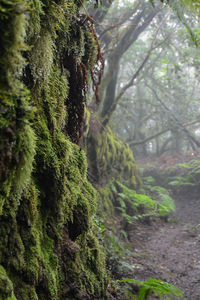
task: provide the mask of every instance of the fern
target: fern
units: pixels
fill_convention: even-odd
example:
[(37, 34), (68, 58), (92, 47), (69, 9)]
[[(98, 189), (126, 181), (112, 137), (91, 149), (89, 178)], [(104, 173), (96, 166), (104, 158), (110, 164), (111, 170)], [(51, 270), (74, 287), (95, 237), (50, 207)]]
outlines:
[(110, 186), (111, 190), (115, 193), (117, 193), (117, 190), (114, 184), (111, 184)]
[[(149, 196), (144, 194), (136, 193), (134, 190), (130, 189), (118, 181), (116, 191), (120, 189), (122, 191), (119, 193), (117, 193), (118, 198), (117, 199), (120, 205), (117, 208), (121, 213), (124, 219), (130, 224), (143, 219), (149, 216), (164, 216), (168, 215), (171, 211), (175, 211), (175, 205), (173, 200), (170, 196), (168, 192), (165, 188), (158, 186), (152, 186), (151, 191), (153, 195), (156, 200)], [(127, 205), (131, 206), (134, 212), (134, 216), (131, 216), (127, 211)], [(147, 212), (138, 215), (142, 206)], [(149, 178), (152, 183), (155, 181), (148, 177)]]
[(159, 209), (158, 207), (159, 213), (161, 216), (165, 216), (169, 214), (171, 211), (175, 211), (176, 209), (174, 201), (171, 197), (167, 194), (160, 193), (160, 197), (162, 201), (162, 202), (159, 203)]
[(138, 205), (139, 207), (139, 205), (143, 205), (147, 208), (151, 208), (155, 210), (157, 208), (157, 204), (152, 198), (148, 196), (143, 194), (139, 194), (135, 193), (134, 198), (134, 199)]
[(195, 186), (195, 183), (190, 181), (189, 181), (187, 177), (177, 176), (175, 176), (172, 181), (169, 182), (168, 185), (173, 186)]
[(118, 199), (120, 203), (120, 206), (125, 209), (126, 208), (126, 204), (124, 200), (128, 197), (127, 196), (121, 193), (117, 195), (119, 196)]
[(168, 191), (164, 188), (159, 186), (154, 186), (152, 190), (156, 193), (159, 199), (158, 210), (160, 215), (163, 216), (167, 216), (171, 211), (175, 211), (176, 209), (176, 207), (173, 198), (170, 196)]
[(158, 186), (153, 186), (151, 190), (154, 192), (155, 192), (160, 195), (161, 194), (168, 194), (168, 192), (164, 187)]
[(134, 219), (132, 220), (138, 221), (148, 217), (155, 216), (158, 214), (154, 211), (150, 213), (147, 213), (138, 215), (131, 217)]
[(155, 184), (155, 178), (152, 177), (152, 176), (148, 176), (144, 178), (144, 181), (146, 185), (150, 184), (151, 185)]
[(144, 194), (140, 194), (135, 192), (134, 190), (130, 189), (124, 185), (119, 182), (117, 182), (117, 184), (123, 191), (123, 193), (119, 193), (118, 195), (123, 199), (127, 199), (132, 200), (132, 204), (136, 207), (138, 207), (142, 205), (147, 208), (151, 208), (155, 209), (156, 204), (154, 200), (150, 197)]
[[(184, 297), (180, 289), (173, 285), (163, 281), (152, 278), (147, 281), (141, 281), (128, 278), (119, 281), (122, 282), (134, 283), (140, 286), (141, 286), (138, 296), (138, 300), (148, 300), (148, 296), (153, 293), (161, 299), (163, 299), (163, 296), (167, 296), (166, 300), (170, 300), (175, 299), (182, 298)], [(131, 295), (132, 299), (136, 299), (136, 296), (131, 293), (128, 294)]]
[(189, 187), (189, 186), (193, 187), (198, 186), (199, 182), (200, 166), (200, 161), (198, 160), (192, 160), (188, 163), (183, 163), (175, 165), (182, 168), (179, 172), (179, 176), (175, 176), (171, 178), (173, 179), (168, 183), (169, 186)]
[(194, 167), (189, 163), (180, 163), (175, 166), (178, 166), (183, 167), (187, 169), (190, 169)]

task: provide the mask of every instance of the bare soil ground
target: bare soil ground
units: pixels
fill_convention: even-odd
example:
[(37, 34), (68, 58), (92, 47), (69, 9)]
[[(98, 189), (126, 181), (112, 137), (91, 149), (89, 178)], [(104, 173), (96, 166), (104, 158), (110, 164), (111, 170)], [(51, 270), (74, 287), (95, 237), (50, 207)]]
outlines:
[(187, 300), (200, 300), (200, 225), (198, 226), (200, 222), (200, 195), (190, 199), (189, 193), (188, 195), (177, 196), (176, 203), (177, 210), (171, 221), (167, 223), (155, 223), (150, 226), (148, 225), (142, 225), (138, 227), (130, 233), (131, 239), (134, 247), (135, 257), (131, 263), (134, 269), (134, 273), (132, 278), (142, 280), (147, 280), (152, 277), (166, 281), (180, 288)]

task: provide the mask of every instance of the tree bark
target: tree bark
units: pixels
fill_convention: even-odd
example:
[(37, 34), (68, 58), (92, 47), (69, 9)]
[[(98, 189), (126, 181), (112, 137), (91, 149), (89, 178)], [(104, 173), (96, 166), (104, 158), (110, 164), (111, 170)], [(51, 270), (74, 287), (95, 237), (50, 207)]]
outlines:
[[(103, 105), (101, 113), (101, 117), (103, 120), (103, 125), (107, 124), (108, 120), (107, 119), (107, 115), (109, 116), (112, 110), (113, 105), (115, 101), (116, 93), (116, 86), (118, 78), (119, 66), (120, 60), (123, 55), (132, 44), (137, 40), (139, 36), (147, 27), (151, 22), (159, 10), (153, 10), (148, 8), (145, 4), (142, 8), (133, 19), (130, 24), (122, 35), (120, 40), (111, 53), (108, 59), (108, 69), (107, 73), (110, 75), (107, 75), (108, 80), (105, 87), (103, 87), (105, 90), (105, 97), (103, 100)], [(139, 23), (142, 21), (142, 24)]]

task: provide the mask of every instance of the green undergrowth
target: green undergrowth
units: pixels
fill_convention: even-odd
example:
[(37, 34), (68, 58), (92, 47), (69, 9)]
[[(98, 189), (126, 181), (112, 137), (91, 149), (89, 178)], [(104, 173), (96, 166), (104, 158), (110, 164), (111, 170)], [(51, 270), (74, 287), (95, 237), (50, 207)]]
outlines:
[(174, 212), (176, 209), (174, 201), (169, 192), (166, 188), (159, 186), (157, 186), (154, 178), (150, 176), (148, 177), (144, 177), (144, 185), (147, 192), (151, 197), (157, 201), (158, 201), (158, 207), (157, 207), (159, 214), (160, 215), (164, 217), (171, 213), (169, 212)]
[(168, 183), (168, 185), (172, 188), (190, 188), (194, 188), (192, 189), (198, 188), (199, 183), (200, 179), (200, 161), (198, 160), (190, 160), (192, 161), (186, 163), (182, 163), (176, 164), (177, 171), (177, 175), (171, 177)]
[(118, 208), (122, 213), (123, 217), (127, 220), (128, 223), (134, 223), (134, 221), (139, 221), (144, 219), (144, 220), (150, 217), (163, 216), (167, 216), (171, 211), (175, 211), (175, 205), (173, 200), (166, 189), (158, 186), (154, 186), (150, 188), (151, 193), (146, 194), (142, 194), (130, 189), (118, 182), (117, 183), (118, 192), (117, 196), (117, 200), (120, 205)]
[(147, 184), (148, 178), (146, 178), (145, 186), (146, 190), (146, 194), (137, 192), (134, 190), (129, 188), (123, 184), (118, 181), (114, 181), (109, 184), (103, 189), (100, 190), (101, 208), (102, 212), (103, 210), (107, 216), (112, 216), (116, 210), (128, 224), (133, 224), (139, 221), (149, 221), (151, 217), (164, 217), (168, 216), (171, 212), (175, 211), (175, 206), (174, 201), (165, 188), (158, 186)]
[[(97, 47), (93, 32), (86, 22), (80, 26), (79, 11), (82, 2), (76, 0), (42, 1), (28, 1), (13, 0), (9, 1), (0, 1), (0, 41), (2, 46), (0, 52), (0, 193), (0, 299), (12, 300), (16, 299), (31, 300), (81, 299), (85, 298), (98, 299), (106, 299), (107, 278), (104, 253), (95, 235), (93, 220), (96, 209), (96, 192), (87, 179), (87, 161), (85, 153), (74, 141), (79, 139), (81, 121), (76, 117), (76, 113), (81, 115), (85, 105), (86, 81), (75, 98), (74, 89), (70, 81), (70, 77), (86, 80), (85, 70), (91, 70), (97, 59)], [(69, 124), (69, 120), (73, 120), (73, 113), (76, 121)], [(73, 58), (74, 65), (68, 62)], [(74, 106), (77, 110), (73, 111)]]
[[(139, 292), (137, 297), (130, 290), (126, 290), (131, 299), (146, 300), (150, 299), (151, 295), (153, 294), (161, 299), (171, 300), (176, 299), (184, 299), (184, 297), (180, 289), (173, 285), (163, 281), (153, 278), (148, 279), (150, 280), (145, 281), (141, 281), (128, 278), (124, 279), (119, 282), (125, 283), (134, 284), (140, 286)], [(131, 285), (129, 288), (130, 289)]]
[(156, 183), (156, 184), (174, 192), (175, 193), (187, 192), (194, 193), (199, 193), (200, 169), (200, 161), (197, 159), (193, 159), (189, 161), (182, 163), (177, 163), (172, 166), (160, 167), (156, 167), (151, 165), (147, 165), (143, 170), (143, 176), (147, 178), (152, 178)]
[[(144, 182), (143, 189), (137, 191), (128, 187), (117, 180), (113, 180), (103, 188), (99, 189), (98, 198), (99, 196), (99, 211), (98, 216), (95, 220), (96, 229), (96, 233), (98, 237), (102, 242), (104, 244), (107, 256), (106, 262), (107, 266), (111, 273), (111, 276), (114, 280), (135, 272), (136, 269), (141, 267), (136, 263), (132, 263), (134, 256), (134, 261), (137, 259), (138, 255), (133, 248), (134, 240), (130, 242), (131, 234), (141, 223), (148, 224), (161, 218), (167, 219), (171, 212), (175, 212), (175, 205), (173, 200), (169, 193), (165, 188), (155, 185), (155, 182), (152, 177), (147, 177)], [(118, 290), (118, 297), (121, 297), (123, 293)], [(146, 257), (147, 253), (141, 253), (142, 257)]]

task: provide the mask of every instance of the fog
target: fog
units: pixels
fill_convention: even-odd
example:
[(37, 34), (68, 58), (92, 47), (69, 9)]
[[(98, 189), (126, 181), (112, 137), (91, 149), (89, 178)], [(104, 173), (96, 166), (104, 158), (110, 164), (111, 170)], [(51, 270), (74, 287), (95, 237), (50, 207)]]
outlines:
[[(129, 264), (129, 270), (122, 270), (112, 267), (117, 256), (109, 260), (109, 265), (114, 277), (129, 277), (139, 280), (148, 280), (153, 277), (174, 284), (182, 290), (184, 295), (176, 294), (177, 299), (190, 299), (195, 300), (200, 299), (200, 290), (198, 279), (200, 275), (198, 247), (199, 239), (199, 227), (200, 204), (199, 200), (200, 148), (199, 134), (200, 130), (200, 90), (199, 65), (200, 25), (195, 4), (186, 6), (180, 1), (172, 1), (168, 3), (157, 1), (122, 1), (103, 1), (102, 6), (98, 8), (98, 12), (90, 8), (89, 12), (93, 15), (95, 25), (105, 61), (105, 70), (99, 90), (101, 101), (100, 105), (96, 106), (96, 112), (99, 116), (103, 132), (109, 127), (117, 138), (129, 146), (134, 156), (142, 183), (142, 187), (132, 186), (125, 175), (116, 176), (124, 162), (119, 158), (118, 163), (110, 163), (110, 176), (105, 175), (102, 159), (100, 167), (102, 177), (106, 177), (105, 182), (109, 185), (111, 178), (113, 183), (110, 188), (114, 193), (114, 202), (117, 224), (133, 248), (131, 254), (123, 254), (126, 259), (121, 261)], [(121, 248), (120, 234), (108, 226), (111, 236), (117, 239)], [(115, 151), (112, 143), (110, 147), (110, 155), (115, 162)], [(114, 251), (114, 246), (108, 246), (110, 255)], [(91, 107), (95, 107), (94, 100), (91, 100)], [(134, 286), (129, 287), (130, 291), (134, 293)], [(138, 208), (133, 212), (134, 204)], [(126, 223), (119, 226), (118, 222)], [(154, 216), (160, 214), (159, 219)], [(108, 140), (104, 139), (105, 145)]]

